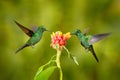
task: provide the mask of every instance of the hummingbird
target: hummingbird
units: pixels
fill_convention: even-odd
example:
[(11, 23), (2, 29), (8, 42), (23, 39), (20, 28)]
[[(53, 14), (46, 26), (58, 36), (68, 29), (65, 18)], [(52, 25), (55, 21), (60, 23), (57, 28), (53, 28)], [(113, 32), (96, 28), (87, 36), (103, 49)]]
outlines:
[(34, 31), (27, 28), (22, 25), (16, 21), (14, 21), (19, 28), (26, 34), (30, 37), (28, 41), (14, 53), (18, 53), (18, 52), (26, 47), (30, 46), (34, 46), (35, 44), (39, 42), (42, 37), (44, 31), (49, 31), (45, 28), (43, 27), (45, 26), (40, 26)]
[(71, 34), (72, 35), (76, 35), (80, 42), (83, 47), (92, 53), (92, 54), (98, 63), (99, 61), (98, 57), (97, 57), (93, 47), (93, 44), (102, 39), (107, 37), (107, 36), (111, 34), (109, 33), (98, 34), (92, 35), (86, 35), (86, 34), (88, 30), (87, 29), (85, 33), (83, 33), (78, 29), (74, 30)]

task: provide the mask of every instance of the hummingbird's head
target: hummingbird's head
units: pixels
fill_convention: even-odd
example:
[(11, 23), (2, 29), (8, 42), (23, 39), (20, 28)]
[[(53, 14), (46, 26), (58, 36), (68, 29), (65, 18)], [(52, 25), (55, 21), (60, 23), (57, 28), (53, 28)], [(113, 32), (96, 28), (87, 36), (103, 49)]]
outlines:
[(76, 29), (70, 34), (73, 35), (78, 35), (76, 34), (80, 33), (82, 32), (78, 29)]
[(45, 27), (41, 26), (37, 28), (39, 29), (37, 30), (43, 31), (41, 32), (48, 31)]

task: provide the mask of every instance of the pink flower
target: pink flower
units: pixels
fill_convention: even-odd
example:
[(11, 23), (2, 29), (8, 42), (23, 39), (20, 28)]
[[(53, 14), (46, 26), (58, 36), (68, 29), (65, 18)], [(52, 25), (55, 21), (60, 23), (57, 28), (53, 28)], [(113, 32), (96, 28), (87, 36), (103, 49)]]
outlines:
[(71, 37), (70, 32), (66, 33), (67, 34), (62, 34), (62, 32), (61, 31), (57, 31), (57, 32), (54, 33), (54, 31), (51, 35), (51, 40), (52, 38), (51, 42), (53, 42), (51, 44), (52, 48), (56, 49), (60, 49), (61, 50), (63, 46), (67, 45), (66, 44), (66, 41)]

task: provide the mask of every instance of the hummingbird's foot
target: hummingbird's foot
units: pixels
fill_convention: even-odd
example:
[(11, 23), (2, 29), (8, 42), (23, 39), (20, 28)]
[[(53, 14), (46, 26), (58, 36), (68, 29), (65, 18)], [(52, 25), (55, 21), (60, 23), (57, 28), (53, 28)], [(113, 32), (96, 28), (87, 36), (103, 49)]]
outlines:
[(30, 46), (33, 48), (36, 46), (32, 45)]
[(85, 51), (88, 52), (90, 50), (86, 48), (85, 47)]

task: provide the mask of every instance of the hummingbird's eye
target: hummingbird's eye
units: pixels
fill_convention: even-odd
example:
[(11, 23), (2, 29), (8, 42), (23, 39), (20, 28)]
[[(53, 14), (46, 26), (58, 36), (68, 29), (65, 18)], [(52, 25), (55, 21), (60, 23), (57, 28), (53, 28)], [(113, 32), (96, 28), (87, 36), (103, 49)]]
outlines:
[(77, 32), (78, 34), (80, 30), (77, 30)]

